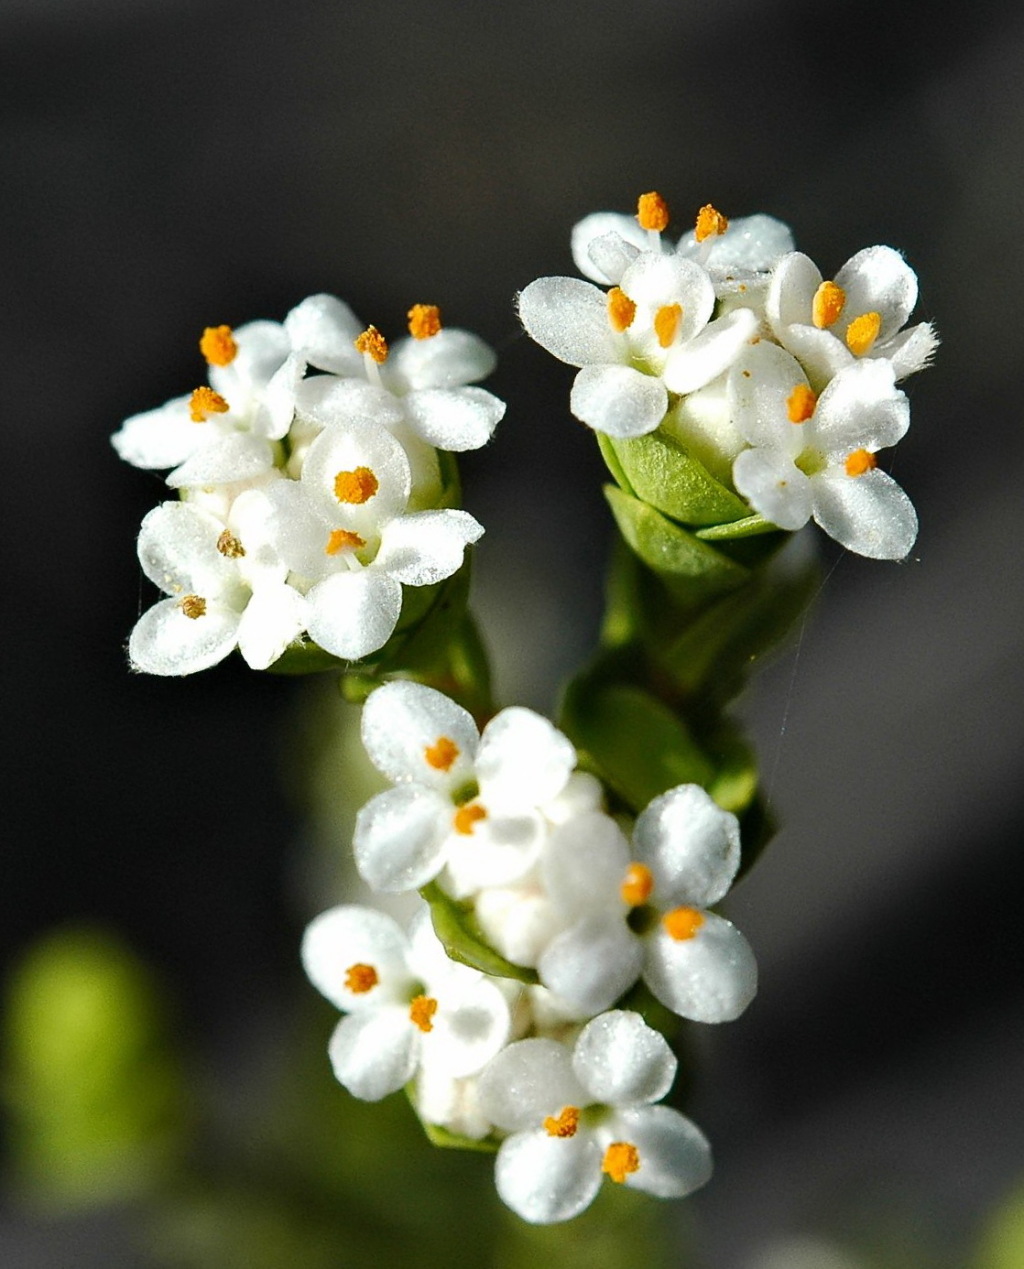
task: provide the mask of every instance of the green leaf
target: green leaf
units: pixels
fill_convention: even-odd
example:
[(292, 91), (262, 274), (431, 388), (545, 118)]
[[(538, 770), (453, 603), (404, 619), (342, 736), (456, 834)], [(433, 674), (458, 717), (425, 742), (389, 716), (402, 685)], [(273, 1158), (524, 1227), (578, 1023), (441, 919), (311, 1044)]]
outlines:
[(755, 514), (727, 523), (713, 524), (696, 530), (696, 536), (705, 541), (732, 540), (760, 535), (768, 533), (783, 532), (776, 525), (768, 521), (761, 515)]
[(687, 525), (715, 526), (749, 516), (749, 507), (744, 501), (712, 477), (705, 467), (676, 439), (659, 430), (640, 437), (609, 442), (628, 483), (624, 487), (663, 513)]
[(616, 451), (615, 444), (612, 439), (603, 433), (597, 432), (596, 436), (600, 452), (610, 473), (619, 486), (627, 493), (632, 495), (636, 492), (632, 487)]
[(705, 750), (718, 768), (707, 790), (720, 807), (737, 815), (742, 814), (751, 803), (757, 791), (758, 783), (758, 767), (754, 753), (735, 729), (723, 727), (712, 741), (705, 742)]
[(490, 975), (513, 979), (532, 985), (539, 983), (539, 977), (534, 969), (516, 965), (500, 956), (486, 941), (476, 922), (471, 904), (458, 901), (447, 895), (436, 882), (431, 882), (420, 891), (430, 908), (434, 930), (450, 958)]
[[(475, 1139), (456, 1134), (440, 1126), (420, 1119), (420, 1123), (427, 1138), (434, 1145), (441, 1148), (467, 1150), (490, 1154), (496, 1153), (500, 1145), (499, 1141), (493, 1138)], [(416, 1109), (414, 1097), (409, 1098), (414, 1110)]]

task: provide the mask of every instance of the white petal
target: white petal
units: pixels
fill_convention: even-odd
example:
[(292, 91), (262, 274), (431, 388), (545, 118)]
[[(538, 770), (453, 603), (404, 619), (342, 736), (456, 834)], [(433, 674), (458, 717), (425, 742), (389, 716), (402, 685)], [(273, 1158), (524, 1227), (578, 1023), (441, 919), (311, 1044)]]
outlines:
[(455, 1079), (448, 1073), (429, 1064), (421, 1064), (416, 1080), (414, 1097), (417, 1114), (423, 1122), (443, 1127), (456, 1135), (474, 1140), (481, 1140), (490, 1134), (493, 1126), (480, 1109), (476, 1094), (476, 1080), (471, 1077)]
[(190, 395), (172, 400), (159, 408), (129, 417), (111, 438), (114, 448), (123, 460), (139, 468), (156, 470), (174, 467), (183, 462), (197, 449), (209, 441), (209, 430), (206, 424), (192, 421), (189, 410)]
[(562, 928), (549, 900), (538, 887), (491, 887), (481, 890), (474, 900), (475, 917), (488, 943), (502, 956), (516, 965), (535, 967), (539, 958), (556, 933)]
[(778, 333), (780, 341), (789, 352), (799, 360), (815, 390), (821, 392), (833, 377), (846, 368), (857, 362), (852, 353), (830, 330), (820, 330), (811, 325), (794, 324), (780, 329)]
[(573, 771), (563, 789), (557, 797), (545, 803), (542, 808), (545, 818), (554, 825), (560, 825), (586, 812), (604, 810), (604, 791), (601, 782), (589, 772)]
[(308, 615), (308, 601), (292, 587), (282, 582), (265, 584), (254, 591), (242, 615), (238, 630), (238, 646), (242, 657), (251, 668), (259, 670), (267, 668), (281, 656), (288, 645), (300, 635), (305, 628)]
[(597, 810), (581, 814), (556, 828), (551, 834), (545, 848), (542, 869), (544, 884), (559, 912), (570, 922), (586, 915), (611, 909), (617, 911), (621, 920), (624, 910), (621, 905), (620, 888), (630, 861), (627, 842), (615, 821)]
[(503, 710), (488, 723), (482, 734), (476, 760), (476, 769), (482, 795), (489, 806), (506, 808), (535, 807), (557, 796), (562, 790), (576, 764), (576, 750), (568, 739), (545, 718), (531, 710), (512, 706)]
[(790, 420), (788, 412), (788, 400), (799, 385), (807, 386), (807, 378), (800, 365), (791, 354), (768, 340), (761, 340), (755, 344), (746, 343), (728, 374), (728, 396), (733, 423), (750, 445), (775, 449), (795, 458), (804, 446), (803, 435), (804, 429)]
[(635, 982), (640, 973), (643, 957), (640, 941), (629, 929), (621, 913), (605, 913), (588, 917), (552, 941), (539, 961), (538, 971), (543, 984), (574, 1007), (596, 1013), (608, 1008)]
[(864, 359), (839, 372), (820, 396), (811, 424), (814, 444), (828, 455), (843, 458), (855, 449), (866, 448), (873, 451), (893, 445), (906, 433), (910, 421), (909, 404), (904, 393), (895, 387), (893, 366), (886, 360)]
[(444, 327), (434, 336), (424, 339), (407, 338), (398, 342), (393, 348), (383, 371), (385, 382), (393, 373), (399, 390), (415, 391), (423, 389), (455, 388), (486, 378), (494, 369), (497, 361), (493, 350), (479, 337), (466, 330)]
[(637, 819), (633, 836), (635, 858), (650, 868), (654, 878), (654, 901), (661, 907), (688, 905), (702, 908), (714, 904), (726, 894), (740, 864), (740, 830), (736, 816), (721, 809), (704, 789), (694, 783), (675, 787), (652, 800)]
[(683, 309), (679, 335), (683, 341), (689, 340), (707, 324), (713, 311), (715, 301), (714, 288), (706, 271), (695, 262), (678, 255), (646, 250), (634, 260), (623, 275), (622, 290), (636, 303), (655, 310), (663, 306), (678, 303)]
[(624, 344), (610, 326), (605, 293), (589, 283), (566, 277), (546, 277), (530, 283), (518, 297), (518, 309), (521, 322), (529, 335), (556, 358), (575, 366), (617, 362), (624, 353)]
[(495, 1163), (495, 1182), (500, 1197), (521, 1219), (534, 1224), (548, 1224), (571, 1219), (587, 1208), (596, 1195), (601, 1185), (600, 1150), (590, 1133), (580, 1133), (570, 1138), (552, 1137), (542, 1131), (517, 1133), (502, 1144)]
[(306, 595), (309, 605), (307, 630), (311, 638), (323, 649), (345, 659), (357, 660), (384, 646), (393, 632), (400, 613), (402, 600), (400, 584), (371, 566), (356, 572), (336, 573), (317, 583)]
[(608, 1123), (601, 1126), (597, 1137), (605, 1146), (616, 1140), (626, 1141), (636, 1147), (640, 1165), (637, 1171), (624, 1177), (626, 1185), (661, 1198), (682, 1198), (708, 1182), (712, 1173), (712, 1161), (709, 1143), (696, 1125), (673, 1109), (663, 1106), (646, 1106), (617, 1112)]
[(419, 1061), (419, 1032), (408, 1016), (408, 1008), (396, 1005), (365, 1011), (343, 1018), (332, 1035), (328, 1052), (336, 1078), (355, 1096), (365, 1101), (377, 1101), (404, 1086), (413, 1076)]
[(751, 309), (738, 308), (711, 322), (693, 338), (671, 352), (661, 375), (670, 392), (688, 393), (705, 385), (729, 368), (757, 329), (758, 319)]
[[(313, 504), (329, 522), (343, 525), (367, 538), (373, 536), (381, 524), (404, 512), (411, 489), (411, 473), (408, 459), (400, 443), (380, 424), (364, 420), (359, 422), (339, 422), (325, 429), (310, 446), (303, 465), (302, 484)], [(335, 491), (338, 474), (354, 472), (362, 468), (367, 468), (378, 483), (363, 503), (340, 501)]]
[(645, 1104), (660, 1100), (669, 1091), (676, 1074), (677, 1060), (663, 1035), (646, 1024), (638, 1013), (617, 1010), (601, 1014), (586, 1026), (577, 1039), (573, 1054), (573, 1070), (590, 1095), (590, 1100), (595, 1103), (618, 1106)]
[[(713, 272), (739, 271), (763, 272), (771, 269), (782, 255), (793, 250), (793, 234), (787, 225), (775, 218), (764, 214), (755, 214), (750, 216), (731, 219), (725, 234), (716, 236), (703, 259), (706, 267)], [(679, 242), (678, 251), (695, 257), (705, 245), (696, 243), (695, 235), (693, 231)]]
[[(470, 778), (479, 740), (476, 725), (468, 712), (442, 693), (425, 685), (399, 680), (382, 685), (367, 697), (362, 714), (361, 725), (362, 740), (371, 762), (393, 782), (417, 781), (445, 790)], [(459, 750), (450, 768), (442, 771), (428, 761), (427, 752), (443, 736)]]
[(412, 393), (405, 399), (406, 417), (411, 427), (421, 438), (437, 448), (452, 452), (463, 452), (479, 448), (488, 441), (505, 412), (505, 403), (485, 390), (476, 386), (450, 389), (426, 389)]
[(809, 324), (811, 320), (813, 297), (822, 280), (820, 271), (809, 257), (799, 252), (792, 252), (780, 258), (774, 267), (765, 300), (766, 316), (776, 335), (781, 341), (783, 329), (795, 323)]
[(327, 374), (309, 376), (301, 382), (296, 390), (296, 407), (302, 416), (324, 426), (371, 420), (389, 428), (401, 424), (405, 416), (401, 401), (384, 388), (357, 378), (346, 379)]
[(531, 869), (538, 859), (545, 834), (545, 826), (539, 814), (488, 815), (484, 820), (475, 824), (469, 834), (454, 832), (448, 844), (445, 886), (455, 897), (465, 897), (485, 887), (506, 885), (518, 881)]
[(639, 252), (650, 248), (648, 232), (641, 228), (635, 216), (609, 212), (599, 212), (587, 216), (572, 228), (571, 247), (574, 262), (579, 272), (591, 280), (603, 285), (618, 284), (626, 267)]
[(354, 341), (365, 327), (347, 304), (333, 296), (326, 294), (318, 294), (307, 298), (289, 312), (284, 321), (284, 328), (289, 338), (292, 350), (302, 355), (306, 361), (319, 369), (340, 375), (361, 376), (363, 372), (362, 355), (354, 348)]
[(562, 1044), (547, 1038), (532, 1038), (512, 1044), (496, 1056), (479, 1076), (478, 1093), (481, 1106), (493, 1123), (507, 1131), (541, 1128), (545, 1117), (557, 1115), (563, 1108), (570, 1105), (580, 1109), (590, 1104), (587, 1092), (574, 1073), (569, 1050)]
[(145, 575), (167, 594), (174, 596), (195, 593), (207, 599), (220, 596), (231, 588), (237, 577), (237, 567), (218, 551), (216, 545), (225, 525), (210, 513), (182, 502), (165, 502), (150, 510), (142, 521), (137, 546), (138, 557)]
[(843, 339), (850, 321), (867, 312), (879, 312), (881, 323), (878, 339), (881, 343), (892, 337), (905, 323), (916, 304), (918, 289), (916, 274), (897, 251), (890, 247), (880, 245), (863, 249), (850, 259), (836, 275), (834, 282), (844, 290), (846, 298), (842, 314), (835, 328), (838, 337)]
[(210, 365), (209, 370), (209, 382), (235, 407), (234, 396), (240, 392), (249, 399), (260, 392), (284, 362), (292, 348), (281, 323), (257, 319), (234, 329), (233, 336), (237, 345), (237, 353), (233, 361), (226, 366)]
[(733, 466), (733, 481), (739, 493), (749, 501), (754, 510), (779, 527), (788, 530), (795, 530), (803, 526), (811, 516), (812, 494), (809, 480), (785, 454), (772, 449), (758, 448), (744, 451), (737, 456)]
[(185, 616), (179, 599), (166, 599), (155, 605), (142, 615), (131, 634), (128, 648), (130, 661), (134, 669), (163, 676), (181, 676), (209, 668), (223, 660), (236, 646), (240, 615), (236, 610), (207, 601), (205, 614), (196, 618)]
[(280, 368), (270, 379), (264, 391), (261, 416), (263, 434), (270, 439), (279, 440), (287, 434), (294, 416), (296, 393), (305, 373), (306, 363), (302, 357), (294, 355), (288, 357)]
[(570, 395), (570, 408), (573, 415), (597, 431), (620, 439), (641, 436), (655, 430), (664, 417), (668, 404), (667, 392), (660, 379), (645, 374), (631, 367), (617, 364), (586, 365), (577, 375)]
[(898, 381), (919, 370), (927, 367), (940, 341), (932, 323), (921, 323), (897, 335), (880, 347), (876, 346), (869, 355), (882, 355), (891, 361)]
[(361, 876), (375, 890), (396, 893), (417, 889), (433, 878), (444, 863), (444, 851), (449, 832), (450, 807), (438, 793), (416, 785), (400, 785), (375, 796), (360, 809), (356, 820), (353, 843), (355, 863)]
[[(346, 1012), (378, 1008), (381, 1002), (400, 1000), (406, 995), (413, 981), (407, 965), (408, 940), (396, 922), (384, 912), (358, 905), (339, 905), (320, 914), (306, 927), (301, 946), (302, 965), (313, 986), (335, 1006)], [(378, 981), (368, 990), (353, 993), (346, 985), (349, 969), (356, 965), (367, 966), (375, 971)]]
[(225, 484), (254, 480), (273, 468), (273, 451), (271, 445), (261, 437), (241, 432), (221, 437), (205, 445), (168, 475), (165, 482), (172, 488)]
[(904, 558), (912, 548), (917, 536), (918, 520), (912, 503), (901, 487), (878, 467), (855, 477), (848, 476), (843, 467), (829, 467), (813, 480), (814, 519), (830, 536), (851, 551), (871, 558), (896, 560)]
[(419, 586), (433, 584), (450, 576), (462, 566), (466, 546), (477, 541), (484, 534), (483, 526), (465, 511), (445, 509), (419, 512), (398, 517), (384, 526), (375, 565), (397, 581), (406, 585)]
[(503, 1048), (509, 1036), (510, 1020), (508, 1004), (495, 983), (481, 976), (467, 984), (454, 979), (437, 987), (438, 1009), (433, 1019), (433, 1029), (425, 1035), (422, 1044), (422, 1062), (447, 1071), (457, 1079), (477, 1072)]
[(704, 912), (702, 925), (692, 937), (680, 940), (672, 938), (661, 923), (644, 940), (645, 955), (644, 979), (656, 997), (667, 1007), (684, 1018), (706, 1023), (719, 1023), (736, 1019), (755, 996), (757, 984), (757, 968), (753, 953), (743, 935), (729, 922), (713, 913)]

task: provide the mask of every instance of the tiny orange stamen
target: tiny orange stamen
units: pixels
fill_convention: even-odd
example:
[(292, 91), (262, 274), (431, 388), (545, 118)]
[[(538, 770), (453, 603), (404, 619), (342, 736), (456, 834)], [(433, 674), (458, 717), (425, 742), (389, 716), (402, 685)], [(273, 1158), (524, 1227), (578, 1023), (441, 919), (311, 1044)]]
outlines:
[(229, 530), (225, 529), (219, 536), (216, 545), (218, 552), (227, 558), (234, 559), (244, 557), (246, 553), (242, 544)]
[(372, 470), (363, 465), (351, 471), (342, 471), (336, 474), (334, 482), (334, 493), (339, 502), (348, 504), (361, 505), (365, 503), (376, 494), (379, 488), (379, 482)]
[(185, 616), (190, 619), (195, 620), (201, 618), (206, 614), (207, 606), (206, 599), (194, 594), (190, 594), (183, 597), (179, 605)]
[(453, 819), (453, 823), (456, 831), (464, 835), (472, 835), (475, 830), (475, 824), (487, 817), (486, 809), (478, 803), (471, 803), (461, 807), (457, 810)]
[(343, 529), (336, 529), (331, 532), (324, 550), (326, 555), (333, 556), (347, 549), (357, 549), (365, 546), (365, 541), (359, 534)]
[(700, 209), (696, 218), (695, 237), (698, 243), (704, 242), (707, 238), (724, 234), (728, 228), (729, 220), (711, 204), (707, 204)]
[(816, 406), (817, 396), (807, 384), (797, 384), (787, 399), (786, 405), (789, 421), (795, 424), (800, 424), (812, 417)]
[(609, 320), (613, 328), (618, 332), (622, 332), (630, 326), (635, 317), (636, 305), (619, 287), (614, 287), (608, 292), (607, 301), (607, 308)]
[(344, 984), (345, 988), (355, 994), (365, 994), (374, 988), (380, 980), (378, 974), (373, 966), (363, 963), (357, 963), (347, 968)]
[(664, 914), (662, 918), (662, 925), (671, 938), (676, 941), (685, 941), (695, 936), (704, 923), (704, 918), (701, 912), (691, 907), (679, 907)]
[(630, 1143), (624, 1142), (616, 1142), (609, 1145), (605, 1151), (602, 1163), (602, 1172), (609, 1176), (611, 1180), (619, 1184), (623, 1183), (629, 1174), (637, 1172), (640, 1167), (639, 1153), (636, 1147)]
[(426, 747), (424, 751), (425, 759), (429, 766), (436, 770), (448, 772), (454, 764), (460, 753), (459, 747), (449, 738), (441, 735), (434, 744)]
[(386, 361), (388, 354), (388, 346), (384, 337), (378, 329), (371, 325), (354, 340), (354, 347), (361, 353), (367, 355), (376, 363), (381, 364)]
[(875, 455), (865, 449), (861, 448), (850, 453), (845, 460), (845, 471), (848, 476), (857, 477), (877, 467), (877, 459)]
[(654, 191), (643, 194), (638, 200), (637, 219), (643, 229), (661, 232), (667, 228), (669, 221), (669, 212), (666, 200), (658, 193)]
[(863, 314), (852, 321), (849, 326), (846, 333), (846, 343), (851, 352), (856, 356), (862, 356), (871, 349), (877, 339), (881, 325), (881, 317), (880, 313), (873, 311)]
[(829, 327), (839, 318), (845, 304), (846, 296), (843, 289), (831, 281), (823, 281), (817, 289), (812, 300), (812, 321), (815, 327), (822, 329)]
[(412, 1022), (424, 1033), (430, 1032), (433, 1028), (433, 1017), (436, 1013), (438, 1008), (437, 1000), (420, 994), (411, 1001), (409, 1015)]
[(191, 420), (198, 423), (205, 422), (209, 414), (229, 412), (230, 406), (223, 396), (207, 386), (200, 386), (192, 392), (189, 403), (190, 415)]
[(668, 348), (672, 343), (677, 335), (682, 318), (682, 307), (678, 304), (673, 304), (660, 307), (654, 317), (654, 328), (659, 344), (662, 348)]
[(201, 353), (210, 365), (225, 366), (229, 364), (235, 359), (238, 349), (231, 327), (226, 325), (205, 328), (199, 343)]
[(646, 865), (631, 861), (620, 887), (620, 893), (623, 901), (631, 907), (637, 907), (647, 902), (654, 888), (654, 880), (652, 872)]
[(577, 1132), (580, 1115), (580, 1110), (573, 1106), (565, 1106), (558, 1116), (544, 1118), (543, 1126), (548, 1135), (560, 1138), (569, 1138), (574, 1136)]
[(407, 313), (408, 325), (409, 332), (412, 337), (419, 340), (430, 338), (437, 334), (442, 328), (439, 306), (423, 304), (414, 304)]

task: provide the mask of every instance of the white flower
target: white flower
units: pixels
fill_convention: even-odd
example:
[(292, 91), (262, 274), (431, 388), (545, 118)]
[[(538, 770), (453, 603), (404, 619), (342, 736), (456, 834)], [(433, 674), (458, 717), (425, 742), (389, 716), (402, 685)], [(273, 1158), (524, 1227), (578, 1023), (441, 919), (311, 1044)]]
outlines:
[(818, 398), (797, 361), (780, 347), (764, 341), (747, 349), (728, 377), (735, 425), (754, 448), (741, 452), (734, 462), (733, 477), (736, 488), (762, 516), (783, 529), (797, 530), (812, 517), (833, 538), (857, 554), (882, 559), (905, 558), (917, 536), (917, 516), (906, 493), (876, 465), (875, 451), (896, 443), (909, 427), (909, 406), (905, 395), (895, 387), (894, 367), (886, 360), (868, 358), (839, 369)]
[(607, 294), (592, 284), (573, 278), (542, 278), (528, 285), (519, 297), (519, 315), (528, 334), (560, 360), (579, 367), (569, 402), (574, 415), (596, 430), (620, 439), (649, 433), (660, 424), (670, 405), (670, 394), (684, 394), (700, 388), (725, 371), (757, 328), (757, 318), (750, 309), (740, 308), (712, 321), (716, 293), (709, 276), (699, 264), (680, 256), (644, 250), (624, 269), (619, 284)]
[(683, 1017), (711, 1024), (735, 1019), (746, 1007), (756, 992), (756, 963), (747, 941), (727, 920), (705, 909), (726, 895), (740, 861), (740, 839), (737, 817), (720, 809), (699, 785), (681, 785), (654, 799), (637, 818), (630, 846), (611, 818), (594, 812), (570, 821), (552, 833), (541, 864), (547, 890), (569, 927), (553, 939), (538, 961), (541, 982), (570, 1004), (596, 1012), (613, 1004), (641, 975), (654, 995), (668, 1008)]
[(358, 813), (354, 842), (355, 861), (363, 878), (377, 890), (397, 892), (419, 888), (440, 874), (443, 886), (456, 897), (470, 894), (485, 886), (512, 883), (526, 874), (538, 856), (549, 826), (540, 809), (564, 789), (577, 760), (571, 743), (546, 720), (529, 710), (512, 707), (495, 716), (480, 735), (470, 714), (441, 693), (419, 684), (397, 680), (380, 687), (367, 698), (362, 717), (362, 739), (372, 763), (397, 786), (372, 798)]
[(307, 585), (308, 633), (319, 646), (340, 657), (356, 660), (382, 647), (390, 637), (400, 615), (403, 585), (420, 586), (436, 583), (452, 575), (462, 564), (465, 547), (480, 538), (484, 529), (469, 513), (445, 508), (407, 514), (411, 485), (409, 461), (401, 444), (383, 428), (368, 419), (359, 424), (339, 424), (323, 432), (309, 448), (300, 481), (279, 480), (267, 491), (276, 512), (277, 542), (285, 563)]
[(927, 365), (939, 340), (930, 322), (903, 329), (916, 303), (918, 290), (916, 275), (898, 252), (888, 246), (872, 246), (855, 254), (830, 281), (824, 281), (817, 267), (807, 256), (796, 251), (781, 258), (773, 271), (766, 298), (766, 317), (778, 341), (801, 362), (816, 390), (820, 390), (836, 373), (863, 358), (884, 358), (892, 363), (897, 381)]
[(468, 1077), (479, 1069), (505, 1045), (510, 1027), (508, 1006), (500, 990), (482, 974), (449, 960), (432, 930), (427, 909), (421, 910), (411, 923), (408, 939), (393, 919), (372, 909), (343, 904), (320, 915), (307, 927), (302, 944), (302, 963), (314, 987), (348, 1016), (340, 1021), (329, 1043), (329, 1054), (336, 1077), (352, 1094), (373, 1102), (403, 1087), (420, 1070), (427, 1069), (439, 1079)]
[(236, 645), (251, 668), (266, 669), (304, 629), (307, 605), (301, 595), (285, 583), (286, 567), (275, 550), (269, 530), (271, 509), (264, 493), (252, 489), (236, 497), (226, 522), (187, 502), (167, 502), (153, 509), (143, 520), (138, 541), (138, 555), (146, 576), (170, 596), (145, 612), (129, 636), (129, 655), (133, 668), (158, 675), (184, 675), (208, 668), (225, 658)]
[(581, 1032), (572, 1051), (550, 1039), (530, 1039), (514, 1043), (496, 1056), (479, 1076), (477, 1094), (482, 1110), (494, 1123), (512, 1134), (502, 1144), (495, 1163), (495, 1181), (501, 1199), (524, 1220), (541, 1225), (570, 1219), (583, 1211), (596, 1195), (604, 1177), (662, 1198), (684, 1197), (704, 1184), (711, 1176), (711, 1148), (697, 1127), (674, 1109), (652, 1105), (666, 1095), (674, 1078), (677, 1064), (664, 1037), (646, 1025), (639, 1014), (617, 1010), (595, 1018)]

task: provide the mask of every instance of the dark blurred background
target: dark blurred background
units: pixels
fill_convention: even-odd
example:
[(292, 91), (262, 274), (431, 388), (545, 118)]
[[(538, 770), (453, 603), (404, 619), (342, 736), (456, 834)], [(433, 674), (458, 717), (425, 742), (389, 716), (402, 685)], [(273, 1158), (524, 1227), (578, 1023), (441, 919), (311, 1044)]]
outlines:
[[(1024, 1169), (1021, 888), (1020, 513), (1024, 475), (1020, 298), (1024, 295), (1024, 14), (1009, 0), (981, 0), (955, 19), (936, 3), (824, 5), (806, 0), (460, 3), (354, 5), (336, 0), (5, 0), (0, 6), (0, 360), (6, 442), (5, 881), (0, 890), (0, 944), (7, 964), (54, 923), (87, 916), (115, 927), (164, 977), (189, 1041), (245, 1066), (280, 1000), (303, 990), (294, 949), (313, 898), (292, 884), (302, 813), (280, 778), (298, 735), (305, 684), (251, 673), (238, 661), (185, 681), (131, 677), (122, 649), (149, 591), (135, 563), (134, 536), (162, 481), (118, 463), (107, 438), (124, 417), (189, 389), (203, 377), (195, 343), (204, 325), (281, 317), (308, 293), (331, 290), (391, 335), (413, 301), (440, 303), (448, 322), (480, 332), (501, 356), (492, 386), (510, 405), (493, 445), (463, 462), (465, 505), (489, 527), (477, 555), (475, 601), (494, 650), (501, 698), (549, 710), (558, 685), (595, 639), (609, 530), (596, 447), (566, 410), (570, 374), (519, 333), (511, 297), (535, 275), (570, 272), (569, 228), (591, 209), (629, 210), (643, 189), (667, 196), (681, 231), (700, 204), (782, 217), (829, 277), (856, 249), (881, 241), (901, 248), (922, 279), (917, 320), (934, 319), (944, 340), (935, 367), (907, 383), (914, 419), (893, 471), (918, 504), (923, 530), (904, 566), (865, 562), (822, 544), (827, 579), (814, 612), (744, 700), (782, 831), (731, 906), (759, 954), (764, 986), (748, 1016), (713, 1037), (693, 1113), (717, 1147), (717, 1177), (691, 1206), (710, 1269), (748, 1269), (768, 1243), (792, 1233), (839, 1231), (880, 1210), (920, 1248), (962, 1246)], [(116, 1229), (42, 1222), (8, 1203), (0, 1210), (0, 1263), (29, 1266), (136, 1264)]]

